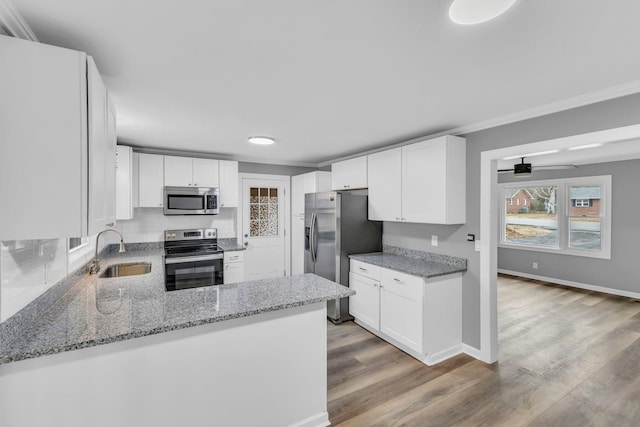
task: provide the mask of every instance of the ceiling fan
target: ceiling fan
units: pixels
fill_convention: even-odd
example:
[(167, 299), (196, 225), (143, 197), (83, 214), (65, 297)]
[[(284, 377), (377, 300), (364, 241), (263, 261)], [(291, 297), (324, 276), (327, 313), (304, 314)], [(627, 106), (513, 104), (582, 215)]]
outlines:
[(577, 166), (569, 164), (560, 165), (548, 165), (534, 166), (530, 163), (525, 163), (525, 157), (521, 157), (521, 163), (517, 163), (513, 165), (513, 168), (509, 169), (498, 169), (498, 173), (502, 173), (511, 172), (516, 176), (526, 176), (531, 175), (533, 170), (549, 170), (572, 169), (577, 168)]

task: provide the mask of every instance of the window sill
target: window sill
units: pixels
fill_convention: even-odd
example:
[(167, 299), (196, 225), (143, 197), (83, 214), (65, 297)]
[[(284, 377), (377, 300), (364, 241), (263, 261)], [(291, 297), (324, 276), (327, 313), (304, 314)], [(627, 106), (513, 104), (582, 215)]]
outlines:
[(560, 255), (566, 255), (582, 257), (604, 259), (611, 259), (610, 251), (603, 250), (599, 251), (584, 251), (572, 249), (565, 249), (549, 247), (538, 247), (523, 245), (500, 243), (497, 248), (524, 250), (538, 252), (550, 253)]

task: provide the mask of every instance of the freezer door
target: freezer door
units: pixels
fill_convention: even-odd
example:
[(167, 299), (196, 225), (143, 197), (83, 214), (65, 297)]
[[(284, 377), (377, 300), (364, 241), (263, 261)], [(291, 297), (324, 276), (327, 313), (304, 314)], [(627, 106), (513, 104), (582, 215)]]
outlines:
[(312, 244), (315, 257), (315, 274), (333, 281), (336, 281), (336, 255), (340, 256), (336, 252), (336, 192), (316, 193), (315, 223), (313, 228), (312, 226), (313, 234)]
[(304, 273), (315, 273), (315, 262), (313, 256), (311, 247), (313, 242), (312, 227), (314, 225), (315, 217), (315, 211), (316, 199), (315, 194), (305, 194), (305, 206), (304, 229)]

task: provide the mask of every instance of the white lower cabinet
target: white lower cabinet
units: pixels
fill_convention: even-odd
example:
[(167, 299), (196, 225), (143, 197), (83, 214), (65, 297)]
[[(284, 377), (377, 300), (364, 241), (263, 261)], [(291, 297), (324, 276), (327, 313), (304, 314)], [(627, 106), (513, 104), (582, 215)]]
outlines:
[(350, 298), (350, 313), (360, 325), (428, 365), (432, 365), (462, 352), (462, 323), (461, 302), (462, 274), (458, 273), (427, 279), (361, 262), (356, 260), (351, 260), (349, 286), (357, 293)]
[(224, 284), (236, 283), (244, 281), (244, 251), (231, 251), (227, 252), (224, 252), (224, 269), (223, 280)]

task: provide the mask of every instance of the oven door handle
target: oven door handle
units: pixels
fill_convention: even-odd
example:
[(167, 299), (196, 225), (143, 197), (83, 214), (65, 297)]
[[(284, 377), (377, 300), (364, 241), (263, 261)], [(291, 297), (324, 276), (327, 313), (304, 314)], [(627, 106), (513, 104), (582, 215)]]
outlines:
[(165, 264), (176, 264), (180, 263), (189, 262), (205, 261), (223, 259), (223, 254), (216, 254), (214, 255), (188, 256), (181, 257), (165, 258)]

